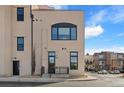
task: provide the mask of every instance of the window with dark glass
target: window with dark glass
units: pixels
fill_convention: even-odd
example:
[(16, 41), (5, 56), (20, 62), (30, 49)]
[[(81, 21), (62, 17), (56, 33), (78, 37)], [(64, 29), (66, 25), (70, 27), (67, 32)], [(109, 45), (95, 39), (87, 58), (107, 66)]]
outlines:
[(59, 28), (53, 27), (52, 30), (52, 37), (51, 37), (53, 40), (57, 40), (57, 35), (58, 31), (56, 30)]
[(51, 40), (77, 40), (77, 26), (73, 24), (69, 23), (59, 23), (52, 25), (51, 38)]
[(24, 51), (24, 37), (17, 37), (17, 51)]
[(72, 40), (76, 40), (77, 38), (77, 34), (76, 27), (72, 27), (71, 30), (71, 38)]
[(55, 73), (55, 51), (48, 51), (48, 72), (51, 73)]
[(24, 7), (18, 7), (17, 10), (17, 21), (24, 21)]
[(70, 69), (73, 70), (77, 70), (78, 68), (78, 52), (74, 51), (72, 52), (70, 52)]
[(55, 56), (55, 51), (49, 51), (48, 54), (48, 56)]

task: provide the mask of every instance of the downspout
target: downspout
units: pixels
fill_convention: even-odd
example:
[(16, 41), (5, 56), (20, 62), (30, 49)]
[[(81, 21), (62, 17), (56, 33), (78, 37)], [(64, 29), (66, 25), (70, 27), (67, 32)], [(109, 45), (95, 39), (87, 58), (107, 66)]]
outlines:
[(33, 17), (32, 10), (32, 6), (30, 4), (30, 12), (31, 24), (31, 75), (33, 75)]

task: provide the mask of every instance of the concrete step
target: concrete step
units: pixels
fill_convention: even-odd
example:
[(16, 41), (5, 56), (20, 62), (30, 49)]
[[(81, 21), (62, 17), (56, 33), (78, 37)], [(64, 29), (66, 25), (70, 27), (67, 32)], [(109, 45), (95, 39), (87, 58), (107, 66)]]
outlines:
[(52, 76), (49, 74), (44, 74), (43, 73), (42, 78), (50, 78)]
[(42, 78), (69, 78), (69, 74), (44, 74), (43, 73)]
[(52, 73), (51, 78), (68, 78), (69, 76), (69, 74), (53, 74)]

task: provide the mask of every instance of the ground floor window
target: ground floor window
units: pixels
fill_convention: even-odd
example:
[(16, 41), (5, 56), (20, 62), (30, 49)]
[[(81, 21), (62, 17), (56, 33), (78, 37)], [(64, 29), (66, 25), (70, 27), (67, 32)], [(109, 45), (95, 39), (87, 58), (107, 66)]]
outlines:
[(77, 70), (78, 68), (78, 52), (76, 51), (71, 51), (70, 54), (70, 69), (73, 70)]

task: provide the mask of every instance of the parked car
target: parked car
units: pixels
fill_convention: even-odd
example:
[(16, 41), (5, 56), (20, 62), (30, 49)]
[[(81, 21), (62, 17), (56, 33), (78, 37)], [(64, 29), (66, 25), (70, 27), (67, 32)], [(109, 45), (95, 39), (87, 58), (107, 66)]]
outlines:
[(98, 71), (97, 73), (100, 74), (102, 74), (102, 71)]
[(95, 72), (95, 68), (90, 68), (89, 71), (91, 72)]
[(98, 71), (98, 74), (107, 74), (109, 73), (105, 70), (100, 70), (102, 71)]
[(113, 70), (108, 72), (111, 74), (120, 74), (120, 71), (118, 70)]
[(114, 74), (120, 74), (120, 71), (118, 70), (114, 70)]
[(124, 73), (124, 70), (120, 70), (120, 73)]
[(111, 70), (107, 72), (111, 73), (109, 74), (114, 74), (114, 71)]

